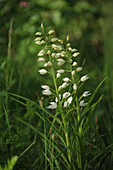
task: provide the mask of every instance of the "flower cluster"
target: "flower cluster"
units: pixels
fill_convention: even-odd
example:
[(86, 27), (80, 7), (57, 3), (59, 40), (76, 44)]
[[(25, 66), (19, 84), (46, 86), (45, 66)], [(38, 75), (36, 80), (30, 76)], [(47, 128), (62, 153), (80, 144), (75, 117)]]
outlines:
[[(70, 43), (69, 42), (69, 36), (67, 36), (65, 41), (59, 39), (55, 37), (53, 37), (54, 33), (54, 30), (50, 30), (49, 32), (45, 33), (43, 24), (41, 24), (41, 27), (42, 31), (36, 33), (37, 37), (34, 42), (39, 45), (42, 45), (43, 49), (37, 54), (38, 58), (37, 62), (42, 62), (43, 66), (44, 67), (39, 70), (40, 75), (51, 74), (52, 76), (55, 89), (53, 89), (47, 85), (43, 85), (41, 86), (43, 90), (42, 93), (43, 95), (52, 96), (53, 101), (51, 101), (49, 106), (46, 108), (51, 109), (55, 109), (58, 107), (58, 103), (63, 106), (62, 107), (66, 108), (70, 106), (71, 105), (75, 105), (74, 99), (77, 94), (77, 91), (79, 88), (89, 77), (88, 75), (84, 75), (78, 80), (75, 78), (78, 76), (78, 72), (80, 72), (84, 69), (80, 66), (78, 66), (78, 64), (76, 60), (76, 57), (80, 54), (77, 49), (71, 47)], [(79, 106), (82, 107), (87, 105), (87, 102), (84, 101), (87, 96), (91, 95), (90, 91), (86, 91), (79, 97), (78, 102), (79, 100)], [(66, 68), (70, 68), (68, 70), (64, 69), (66, 64)]]

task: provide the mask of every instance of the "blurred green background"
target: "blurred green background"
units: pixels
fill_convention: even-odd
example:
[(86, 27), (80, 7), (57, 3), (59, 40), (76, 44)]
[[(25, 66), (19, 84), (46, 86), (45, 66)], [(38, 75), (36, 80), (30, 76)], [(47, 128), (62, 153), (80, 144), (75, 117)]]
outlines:
[[(43, 23), (47, 31), (51, 29), (55, 30), (56, 34), (59, 38), (64, 39), (66, 35), (70, 35), (70, 41), (73, 47), (77, 48), (80, 52), (79, 61), (81, 64), (85, 58), (85, 72), (88, 73), (91, 78), (88, 84), (88, 88), (92, 91), (96, 88), (99, 83), (105, 76), (107, 78), (97, 95), (97, 99), (102, 94), (104, 95), (102, 100), (95, 112), (95, 121), (98, 127), (99, 132), (106, 145), (107, 146), (111, 144), (113, 140), (113, 128), (112, 124), (113, 120), (113, 48), (113, 2), (108, 0), (58, 0), (31, 0), (27, 1), (13, 0), (0, 0), (0, 122), (0, 136), (2, 137), (0, 140), (1, 150), (0, 159), (2, 164), (9, 156), (20, 153), (24, 150), (26, 138), (29, 142), (26, 145), (32, 141), (32, 135), (27, 137), (27, 132), (23, 130), (23, 126), (19, 125), (19, 127), (13, 115), (16, 115), (35, 124), (39, 123), (39, 120), (34, 119), (34, 115), (31, 115), (29, 110), (24, 112), (24, 108), (12, 100), (7, 94), (7, 90), (14, 93), (27, 97), (34, 100), (38, 100), (37, 95), (41, 95), (41, 91), (40, 86), (43, 81), (43, 76), (38, 75), (37, 54), (41, 47), (36, 45), (34, 42), (36, 32), (40, 30), (40, 24)], [(7, 120), (9, 122), (12, 129), (13, 137), (8, 134)], [(8, 110), (8, 120), (7, 119), (5, 115), (5, 110), (3, 106)], [(11, 150), (11, 143), (13, 143), (14, 150)], [(22, 144), (20, 140), (24, 141), (22, 146)], [(1, 155), (4, 155), (4, 160)], [(10, 152), (6, 149), (9, 148)], [(4, 154), (5, 150), (7, 154)], [(23, 134), (25, 138), (24, 140)]]

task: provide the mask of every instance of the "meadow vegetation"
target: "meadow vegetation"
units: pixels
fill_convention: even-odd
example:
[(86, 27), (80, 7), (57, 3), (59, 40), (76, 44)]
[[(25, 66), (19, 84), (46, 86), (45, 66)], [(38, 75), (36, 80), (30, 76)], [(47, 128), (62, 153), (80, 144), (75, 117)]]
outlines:
[(83, 1), (65, 0), (48, 0), (14, 1), (0, 0), (0, 46), (1, 44), (0, 53), (0, 170), (13, 169), (17, 170), (24, 169), (44, 170), (53, 169), (93, 170), (101, 170), (112, 169), (113, 163), (113, 128), (112, 124), (113, 118), (113, 70), (112, 72), (113, 64), (112, 50), (113, 36), (113, 26), (112, 21), (113, 13), (112, 11), (113, 1), (93, 1), (87, 0)]

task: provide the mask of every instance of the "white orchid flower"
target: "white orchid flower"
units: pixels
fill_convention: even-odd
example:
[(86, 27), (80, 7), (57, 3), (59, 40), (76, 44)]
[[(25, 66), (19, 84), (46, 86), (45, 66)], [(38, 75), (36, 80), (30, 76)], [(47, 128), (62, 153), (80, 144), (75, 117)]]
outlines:
[(47, 33), (50, 35), (54, 33), (54, 30), (51, 30)]
[(42, 70), (39, 70), (39, 72), (41, 75), (45, 75), (47, 72), (48, 71), (44, 69), (40, 69)]
[(73, 90), (77, 90), (77, 86), (76, 83), (74, 83), (73, 88)]
[(80, 53), (79, 52), (75, 52), (73, 55), (73, 57), (75, 57), (79, 55)]
[(83, 82), (87, 80), (88, 79), (90, 78), (86, 75), (85, 75), (83, 76), (82, 76), (80, 80)]
[(63, 69), (56, 70), (58, 71), (56, 72), (61, 74), (65, 72), (65, 70), (64, 69)]
[(57, 73), (56, 77), (58, 78), (62, 75), (60, 73)]
[(63, 77), (63, 81), (68, 82), (71, 80), (67, 77), (65, 77), (64, 79)]
[(67, 101), (64, 102), (64, 107), (68, 107), (71, 103), (73, 98), (71, 97), (73, 96), (69, 97)]
[(40, 62), (45, 61), (45, 58), (41, 57), (40, 58), (39, 57), (37, 61)]
[(87, 96), (91, 95), (90, 91), (86, 91), (83, 93), (83, 97), (87, 97)]
[(89, 103), (85, 103), (84, 100), (81, 100), (80, 102), (80, 106), (84, 107), (85, 106)]
[(50, 105), (46, 108), (49, 109), (56, 109), (57, 107), (57, 103), (53, 102), (50, 102)]
[(66, 88), (69, 84), (70, 83), (65, 82), (62, 84), (62, 88)]
[(79, 67), (75, 70), (78, 72), (82, 70), (84, 68), (80, 67)]
[(38, 54), (37, 56), (43, 56), (45, 52), (44, 50), (41, 50)]
[(77, 62), (73, 62), (72, 66), (76, 66), (77, 64)]
[(51, 91), (48, 89), (44, 90), (42, 92), (43, 95), (51, 95)]
[(51, 88), (47, 85), (42, 85), (41, 87), (46, 90), (49, 90)]
[(63, 95), (63, 99), (65, 99), (71, 95), (70, 92), (65, 92)]

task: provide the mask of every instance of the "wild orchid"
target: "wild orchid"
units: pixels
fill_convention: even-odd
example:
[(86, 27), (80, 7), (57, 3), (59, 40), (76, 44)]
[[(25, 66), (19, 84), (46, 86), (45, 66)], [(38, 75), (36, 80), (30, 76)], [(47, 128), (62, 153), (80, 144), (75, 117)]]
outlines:
[[(90, 125), (88, 115), (90, 118), (95, 107), (102, 97), (95, 103), (91, 105), (91, 103), (97, 91), (102, 83), (100, 83), (96, 90), (92, 94), (87, 88), (86, 91), (82, 90), (84, 84), (90, 77), (86, 74), (84, 74), (83, 67), (79, 65), (76, 58), (79, 57), (80, 52), (76, 48), (72, 48), (69, 42), (69, 37), (68, 35), (64, 41), (54, 36), (55, 32), (54, 30), (47, 31), (46, 33), (43, 24), (41, 24), (41, 32), (36, 33), (37, 38), (35, 39), (35, 43), (43, 48), (39, 51), (37, 55), (38, 57), (37, 62), (39, 63), (41, 62), (43, 66), (38, 71), (40, 75), (45, 76), (48, 74), (50, 75), (53, 81), (53, 85), (45, 84), (41, 85), (42, 91), (42, 95), (47, 96), (48, 98), (48, 103), (45, 111), (44, 105), (40, 107), (49, 117), (48, 119), (46, 115), (43, 119), (44, 121), (48, 120), (50, 123), (50, 132), (47, 136), (46, 131), (46, 123), (44, 123), (44, 127), (45, 157), (45, 167), (47, 167), (47, 159), (51, 168), (49, 169), (54, 169), (54, 167), (60, 167), (58, 163), (59, 157), (63, 159), (63, 166), (69, 169), (75, 169), (85, 170), (87, 167), (87, 161), (86, 159), (87, 155), (85, 152), (85, 146), (84, 142), (86, 139), (85, 135)], [(50, 114), (53, 119), (50, 121)], [(56, 136), (59, 138), (57, 142)]]

